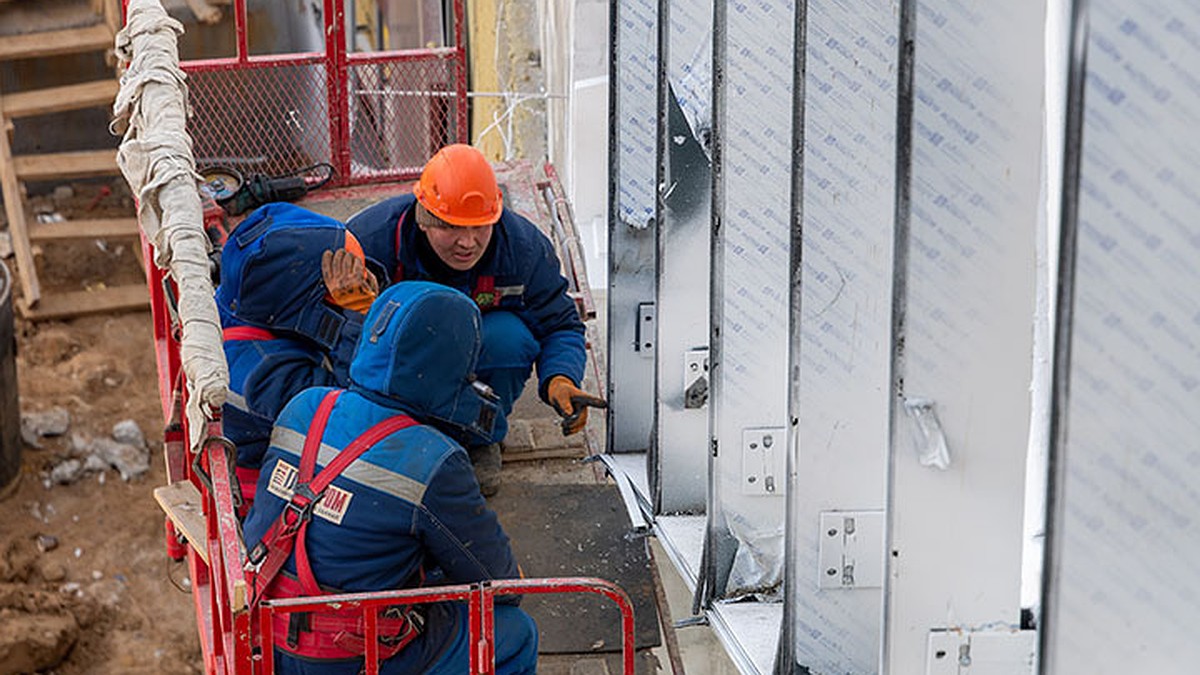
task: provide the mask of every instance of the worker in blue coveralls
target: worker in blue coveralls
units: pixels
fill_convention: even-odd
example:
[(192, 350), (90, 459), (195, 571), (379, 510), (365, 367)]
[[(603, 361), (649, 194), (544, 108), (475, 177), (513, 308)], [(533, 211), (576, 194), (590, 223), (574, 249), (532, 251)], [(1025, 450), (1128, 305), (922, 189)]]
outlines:
[[(481, 313), (465, 294), (438, 284), (407, 281), (387, 288), (371, 306), (350, 370), (349, 389), (314, 387), (295, 396), (279, 415), (263, 465), (257, 499), (244, 524), (256, 600), (345, 592), (368, 592), (421, 586), (424, 572), (437, 571), (439, 583), (459, 584), (521, 576), (507, 537), (480, 492), (463, 446), (430, 424), (488, 437), (496, 420), (496, 400), (472, 375), (480, 352)], [(463, 603), (439, 603), (420, 606), (391, 607), (379, 614), (381, 673), (465, 673), (469, 666), (468, 613)], [(364, 663), (361, 609), (344, 607), (338, 610), (277, 615), (273, 625), (278, 673), (358, 674)], [(532, 673), (536, 671), (537, 633), (535, 622), (508, 596), (495, 596), (495, 648), (496, 673)]]
[(225, 354), (230, 370), (229, 396), (223, 410), (223, 431), (237, 448), (237, 471), (245, 503), (253, 502), (259, 470), (277, 414), (292, 396), (310, 386), (344, 386), (348, 381), (349, 363), (361, 329), (362, 317), (377, 293), (378, 282), (365, 268), (361, 249), (340, 221), (287, 203), (272, 203), (255, 210), (235, 228), (223, 248), (216, 300), (222, 322)]
[[(535, 225), (505, 207), (493, 170), (482, 153), (470, 146), (458, 144), (444, 147), (427, 162), (412, 195), (389, 198), (351, 217), (346, 226), (361, 243), (369, 263), (380, 266), (393, 282), (403, 280), (429, 280), (466, 292), (483, 311), (483, 350), (477, 375), (499, 395), (503, 415), (497, 425), (496, 441), (502, 441), (507, 431), (507, 419), (536, 362), (540, 397), (564, 417), (563, 433), (576, 433), (586, 425), (588, 406), (606, 407), (604, 400), (580, 390), (586, 359), (584, 327), (560, 270), (560, 262), (550, 241)], [(468, 448), (485, 497), (495, 493), (500, 483), (501, 447), (496, 443)]]

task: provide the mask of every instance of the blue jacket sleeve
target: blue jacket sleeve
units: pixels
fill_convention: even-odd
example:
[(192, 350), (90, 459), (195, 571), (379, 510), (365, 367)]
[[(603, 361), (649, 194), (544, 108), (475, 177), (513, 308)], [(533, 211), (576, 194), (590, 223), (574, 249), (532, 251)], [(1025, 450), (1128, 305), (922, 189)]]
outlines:
[(545, 402), (548, 382), (554, 375), (564, 375), (577, 384), (582, 382), (586, 359), (585, 330), (574, 301), (570, 298), (568, 283), (560, 272), (561, 265), (550, 241), (544, 236), (538, 236), (526, 286), (525, 309), (525, 321), (541, 348), (536, 362), (540, 396)]
[[(428, 551), (429, 558), (443, 571), (447, 584), (472, 583), (484, 580), (511, 578), (519, 578), (520, 572), (507, 535), (503, 530), (494, 511), (490, 510), (481, 494), (466, 452), (460, 450), (450, 454), (429, 480), (417, 525), (418, 531)], [(497, 602), (517, 602), (514, 596), (497, 597)]]
[(280, 350), (265, 356), (260, 363), (249, 372), (246, 378), (244, 394), (248, 408), (258, 414), (274, 420), (293, 397), (303, 390), (313, 386), (335, 386), (340, 385), (328, 358), (319, 351), (297, 347), (293, 349)]

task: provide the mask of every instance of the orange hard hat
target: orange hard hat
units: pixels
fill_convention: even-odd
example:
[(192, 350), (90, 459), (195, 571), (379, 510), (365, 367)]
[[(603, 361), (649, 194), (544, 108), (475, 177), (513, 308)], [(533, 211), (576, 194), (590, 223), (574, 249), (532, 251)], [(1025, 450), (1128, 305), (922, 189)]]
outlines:
[(493, 224), (499, 220), (502, 210), (502, 197), (492, 168), (482, 153), (469, 145), (455, 144), (443, 147), (426, 163), (419, 181), (414, 187), (414, 195), (424, 208), (444, 222), (457, 226), (484, 226)]

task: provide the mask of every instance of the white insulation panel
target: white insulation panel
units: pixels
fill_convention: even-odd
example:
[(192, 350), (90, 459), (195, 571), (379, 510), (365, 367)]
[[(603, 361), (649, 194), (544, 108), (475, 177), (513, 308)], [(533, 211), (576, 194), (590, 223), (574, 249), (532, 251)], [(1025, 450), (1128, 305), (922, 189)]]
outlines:
[(1200, 643), (1194, 630), (1200, 615), (1200, 343), (1200, 135), (1200, 6), (1189, 0), (1091, 0), (1089, 10), (1073, 310), (1069, 336), (1070, 355), (1069, 394), (1059, 422), (1066, 430), (1058, 461), (1065, 463), (1052, 545), (1058, 552), (1049, 597), (1047, 672), (1052, 674), (1191, 673), (1200, 665)]
[[(819, 546), (829, 535), (820, 525), (822, 512), (882, 511), (886, 502), (895, 181), (896, 78), (898, 3), (859, 4), (830, 0), (807, 1), (806, 78), (804, 89), (804, 149), (799, 329), (793, 353), (799, 356), (793, 407), (799, 421), (788, 547), (790, 576), (796, 582), (788, 591), (792, 617), (793, 660), (815, 674), (878, 672), (881, 634), (882, 591), (879, 587), (824, 591), (818, 585), (826, 573), (818, 559)], [(883, 565), (881, 549), (868, 564)]]
[(649, 446), (653, 423), (654, 389), (653, 371), (654, 349), (645, 347), (640, 338), (639, 306), (653, 305), (655, 278), (655, 200), (657, 105), (656, 95), (658, 7), (656, 0), (614, 0), (611, 100), (613, 105), (612, 134), (610, 140), (611, 206), (609, 210), (608, 367), (608, 451), (613, 452), (644, 452)]
[[(715, 31), (722, 76), (713, 82), (719, 88), (716, 133), (720, 156), (714, 206), (720, 225), (715, 245), (718, 250), (713, 265), (714, 370), (711, 420), (719, 449), (714, 468), (716, 504), (708, 505), (715, 524), (736, 539), (739, 545), (724, 587), (716, 589), (717, 594), (776, 593), (781, 590), (783, 556), (784, 489), (778, 489), (771, 495), (747, 494), (744, 489), (742, 436), (746, 429), (786, 427), (789, 284), (789, 252), (792, 155), (792, 85), (795, 20), (793, 3), (786, 0), (758, 0), (752, 3), (722, 0)], [(718, 569), (728, 563), (717, 559)]]
[(988, 0), (918, 0), (916, 8), (911, 190), (907, 237), (907, 269), (897, 270), (907, 287), (900, 303), (906, 322), (896, 339), (899, 395), (893, 404), (890, 556), (886, 593), (885, 672), (897, 675), (924, 672), (929, 630), (1013, 626), (1019, 623), (1024, 482), (1030, 423), (1037, 224), (1041, 210), (1044, 2), (999, 3)]

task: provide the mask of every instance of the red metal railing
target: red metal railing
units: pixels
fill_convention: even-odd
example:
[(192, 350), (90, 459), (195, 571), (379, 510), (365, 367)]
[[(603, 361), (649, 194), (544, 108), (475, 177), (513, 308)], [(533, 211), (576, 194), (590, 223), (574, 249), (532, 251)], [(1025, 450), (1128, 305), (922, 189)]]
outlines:
[(457, 601), (467, 603), (469, 616), (469, 645), (475, 646), (470, 651), (469, 674), (480, 675), (494, 673), (494, 598), (498, 595), (513, 595), (575, 593), (591, 593), (606, 596), (618, 605), (622, 619), (623, 672), (628, 675), (634, 674), (634, 616), (631, 602), (623, 589), (605, 580), (590, 578), (538, 579), (501, 580), (478, 584), (402, 590), (362, 594), (346, 594), (320, 597), (264, 601), (260, 607), (259, 622), (262, 634), (264, 674), (274, 673), (273, 654), (264, 646), (273, 644), (273, 620), (274, 614), (352, 608), (362, 609), (366, 631), (365, 673), (377, 674), (379, 666), (377, 620), (378, 611), (392, 605)]
[(467, 141), (466, 51), (463, 35), (463, 0), (453, 0), (452, 47), (348, 54), (343, 0), (324, 0), (325, 51), (251, 56), (246, 0), (234, 0), (236, 55), (230, 58), (185, 61), (180, 65), (188, 75), (192, 113), (189, 126), (198, 165), (231, 165), (245, 173), (286, 175), (323, 162), (334, 166), (333, 186), (416, 178), (428, 157), (445, 144)]

